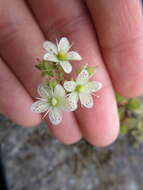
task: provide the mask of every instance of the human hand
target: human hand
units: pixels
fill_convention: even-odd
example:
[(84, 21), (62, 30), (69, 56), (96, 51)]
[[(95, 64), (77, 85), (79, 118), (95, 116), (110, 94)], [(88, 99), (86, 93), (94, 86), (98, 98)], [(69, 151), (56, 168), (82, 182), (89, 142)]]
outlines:
[(40, 116), (31, 112), (30, 108), (33, 101), (32, 97), (37, 97), (36, 88), (41, 81), (40, 73), (34, 67), (36, 62), (36, 58), (40, 58), (43, 54), (42, 44), (45, 38), (53, 41), (57, 38), (65, 36), (69, 38), (71, 42), (74, 42), (74, 48), (79, 51), (83, 58), (82, 64), (90, 63), (88, 65), (99, 65), (98, 70), (96, 73), (95, 79), (103, 83), (103, 88), (98, 92), (99, 98), (95, 98), (95, 107), (89, 110), (81, 108), (77, 110), (75, 114), (71, 113), (64, 113), (64, 118), (62, 123), (56, 127), (48, 123), (48, 125), (55, 136), (61, 141), (68, 144), (76, 142), (83, 136), (87, 140), (94, 145), (99, 146), (104, 146), (109, 144), (115, 140), (118, 134), (119, 126), (119, 122), (116, 102), (114, 97), (113, 86), (122, 95), (128, 97), (133, 97), (141, 94), (143, 90), (142, 84), (143, 80), (143, 76), (142, 72), (143, 68), (143, 53), (143, 28), (143, 19), (141, 3), (139, 0), (126, 1), (124, 0), (88, 0), (84, 1), (80, 0), (46, 0), (29, 0), (26, 2), (19, 0), (13, 0), (11, 4), (8, 0), (1, 0), (0, 3), (0, 59), (0, 89), (1, 94), (0, 105), (0, 111), (19, 124), (26, 126), (30, 126), (38, 124), (41, 120)]

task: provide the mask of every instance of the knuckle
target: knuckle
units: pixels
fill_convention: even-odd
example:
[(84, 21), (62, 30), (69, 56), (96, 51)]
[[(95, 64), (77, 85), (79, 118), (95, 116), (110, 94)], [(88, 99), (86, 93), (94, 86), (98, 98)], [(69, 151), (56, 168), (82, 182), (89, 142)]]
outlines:
[(27, 26), (27, 22), (28, 22), (27, 20), (23, 20), (22, 23), (20, 20), (12, 22), (11, 20), (6, 19), (6, 20), (4, 19), (0, 21), (0, 49), (2, 49), (6, 46), (8, 46), (11, 42), (15, 41), (15, 40), (18, 36), (18, 34), (22, 33), (24, 28)]
[(15, 25), (13, 25), (9, 22), (0, 22), (0, 47), (3, 47), (4, 46), (6, 41), (9, 41), (12, 37), (13, 39), (13, 36), (15, 33), (16, 32)]
[(133, 36), (128, 39), (123, 39), (115, 43), (113, 39), (113, 42), (112, 40), (109, 42), (103, 43), (105, 42), (101, 43), (100, 44), (102, 49), (106, 51), (107, 51), (111, 52), (110, 51), (118, 53), (123, 52), (125, 52), (135, 47), (141, 47), (139, 46), (143, 44), (143, 35), (141, 34), (139, 35)]
[(50, 26), (47, 24), (45, 24), (44, 29), (45, 32), (48, 37), (50, 36), (50, 38), (57, 36), (58, 36), (58, 37), (62, 35), (69, 36), (70, 36), (77, 33), (82, 32), (80, 31), (85, 29), (84, 28), (88, 26), (90, 24), (89, 21), (85, 15), (80, 15), (76, 16), (71, 16), (64, 18), (62, 18), (56, 21)]
[[(138, 72), (138, 73), (135, 74), (131, 76), (129, 76), (128, 82), (122, 81), (122, 80), (114, 85), (116, 85), (116, 90), (123, 96), (127, 98), (132, 98), (140, 96), (143, 94), (143, 88), (141, 84), (143, 83), (143, 76), (142, 74)], [(123, 84), (124, 82), (124, 86)]]

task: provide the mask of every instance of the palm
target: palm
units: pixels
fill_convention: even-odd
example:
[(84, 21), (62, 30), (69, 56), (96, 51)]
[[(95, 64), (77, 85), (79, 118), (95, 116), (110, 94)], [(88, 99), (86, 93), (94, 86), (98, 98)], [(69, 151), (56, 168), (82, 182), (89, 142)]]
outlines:
[[(34, 67), (36, 62), (36, 58), (40, 58), (44, 54), (42, 47), (43, 41), (47, 38), (53, 41), (57, 38), (64, 36), (68, 37), (71, 41), (75, 43), (75, 47), (84, 58), (83, 64), (89, 63), (93, 66), (98, 64), (99, 68), (95, 78), (103, 83), (103, 89), (97, 94), (101, 97), (95, 100), (95, 105), (90, 111), (82, 108), (78, 109), (75, 114), (65, 113), (63, 122), (57, 127), (48, 124), (51, 130), (58, 139), (65, 143), (73, 143), (77, 141), (83, 136), (91, 143), (98, 146), (102, 146), (110, 144), (117, 136), (118, 132), (119, 124), (117, 108), (112, 85), (114, 86), (116, 90), (126, 97), (130, 97), (139, 95), (143, 92), (142, 81), (143, 83), (142, 70), (143, 66), (142, 61), (143, 38), (142, 37), (143, 30), (142, 28), (143, 20), (141, 4), (139, 0), (128, 1), (120, 0), (110, 0), (110, 2), (106, 0), (85, 0), (73, 0), (69, 1), (65, 0), (59, 2), (58, 0), (47, 1), (41, 0), (27, 0), (27, 4), (23, 1), (15, 0), (11, 3), (7, 0), (0, 0), (0, 53), (1, 57), (0, 64), (0, 77), (1, 81), (0, 86), (1, 91), (0, 108), (1, 112), (5, 114), (18, 123), (22, 125), (29, 126), (37, 124), (41, 121), (40, 115), (35, 114), (30, 111), (30, 107), (33, 101), (32, 98), (37, 96), (36, 89), (37, 85), (42, 81), (39, 73)], [(73, 65), (76, 67), (76, 63)]]

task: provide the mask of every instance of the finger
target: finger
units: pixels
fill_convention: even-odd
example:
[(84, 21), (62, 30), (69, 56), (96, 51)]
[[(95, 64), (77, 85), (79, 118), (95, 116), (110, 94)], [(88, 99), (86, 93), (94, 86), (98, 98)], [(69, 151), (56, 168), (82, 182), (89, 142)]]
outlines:
[(102, 50), (105, 62), (106, 63), (116, 90), (120, 92), (124, 96), (131, 97), (143, 94), (143, 85), (142, 87), (143, 79), (143, 47), (143, 19), (141, 1), (139, 0), (126, 1), (124, 0), (109, 0), (111, 1), (103, 0), (85, 0), (91, 11), (98, 37), (101, 49)]
[[(119, 124), (118, 121), (117, 109), (110, 81), (103, 64), (94, 36), (94, 32), (91, 25), (90, 21), (82, 4), (81, 1), (73, 0), (67, 3), (66, 0), (61, 1), (59, 5), (58, 0), (49, 1), (39, 0), (35, 1), (33, 0), (29, 0), (34, 12), (47, 38), (54, 40), (58, 37), (65, 36), (69, 37), (72, 42), (76, 45), (75, 49), (79, 50), (84, 59), (83, 63), (90, 63), (93, 65), (98, 65), (99, 67), (98, 71), (96, 75), (96, 79), (102, 82), (104, 87), (99, 93), (100, 99), (95, 99), (95, 107), (90, 110), (83, 109), (79, 109), (76, 114), (81, 129), (85, 138), (90, 142), (98, 146), (103, 146), (109, 144), (117, 137)], [(75, 68), (79, 67), (79, 63), (74, 63)], [(108, 111), (110, 106), (110, 112)]]
[[(0, 4), (0, 29), (1, 27), (0, 34), (0, 53), (7, 62), (9, 66), (17, 76), (21, 82), (33, 97), (37, 96), (36, 89), (38, 84), (42, 82), (39, 72), (35, 69), (36, 59), (43, 55), (42, 46), (44, 38), (38, 26), (31, 15), (23, 1), (13, 0), (13, 4), (12, 2), (10, 7), (8, 0), (2, 0)], [(66, 121), (66, 117), (63, 121), (61, 125), (57, 127), (53, 126), (52, 130), (55, 134), (57, 138), (66, 143), (71, 143), (75, 142), (81, 138), (81, 135), (78, 126), (71, 114), (67, 117), (69, 121)], [(61, 134), (60, 128), (63, 132)], [(72, 124), (72, 127), (69, 125)], [(29, 108), (30, 111), (30, 105)]]
[(2, 113), (6, 115), (11, 119), (21, 125), (26, 126), (32, 126), (37, 125), (40, 121), (40, 116), (37, 115), (33, 113), (29, 110), (29, 106), (31, 105), (32, 101), (31, 97), (28, 94), (22, 86), (17, 80), (16, 78), (11, 72), (1, 59), (0, 60), (0, 109)]

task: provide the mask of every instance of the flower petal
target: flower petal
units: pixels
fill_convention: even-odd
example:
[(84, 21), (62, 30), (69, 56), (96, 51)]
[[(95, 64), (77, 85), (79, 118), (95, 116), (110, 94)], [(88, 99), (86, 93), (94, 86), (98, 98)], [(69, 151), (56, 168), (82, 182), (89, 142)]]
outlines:
[(62, 51), (66, 53), (68, 52), (71, 47), (69, 42), (67, 38), (66, 37), (62, 37), (64, 38), (61, 38), (58, 44), (58, 50), (59, 52)]
[(80, 93), (79, 96), (82, 106), (83, 105), (87, 108), (92, 108), (93, 106), (93, 99), (91, 95), (86, 93)]
[(43, 44), (43, 48), (47, 51), (49, 52), (47, 53), (51, 53), (52, 52), (56, 54), (58, 53), (58, 49), (56, 45), (53, 43), (49, 41), (45, 41)]
[(65, 104), (65, 111), (75, 111), (77, 109), (78, 97), (77, 93), (75, 92), (74, 92), (70, 94), (69, 95), (66, 99)]
[(72, 67), (70, 63), (67, 61), (60, 61), (60, 64), (63, 69), (65, 72), (65, 73), (69, 73), (68, 74), (72, 71)]
[(102, 84), (101, 82), (95, 81), (91, 81), (89, 82), (85, 85), (89, 93), (97, 92), (97, 91), (101, 89), (103, 85)]
[(75, 90), (76, 84), (74, 81), (66, 81), (68, 82), (64, 82), (64, 87), (67, 92), (71, 92)]
[(58, 97), (65, 97), (65, 91), (63, 87), (59, 84), (57, 84), (54, 90), (54, 95)]
[(82, 57), (79, 55), (80, 54), (74, 51), (71, 51), (66, 54), (68, 55), (66, 55), (68, 60), (78, 60), (76, 61), (81, 60), (82, 60)]
[(45, 54), (43, 58), (45, 60), (55, 62), (59, 62), (58, 57), (57, 59), (56, 55), (54, 55), (51, 51), (49, 54), (49, 52)]
[(62, 111), (61, 113), (58, 109), (54, 109), (50, 111), (49, 114), (49, 118), (51, 122), (53, 125), (57, 125), (61, 123), (62, 119)]
[(36, 101), (36, 102), (32, 104), (31, 109), (33, 112), (40, 113), (48, 111), (49, 108), (49, 104), (47, 102), (41, 101)]
[(47, 87), (49, 86), (45, 86), (41, 84), (40, 84), (37, 89), (37, 91), (40, 97), (46, 98), (50, 96), (51, 92), (50, 94), (50, 88)]
[(89, 78), (89, 74), (87, 70), (85, 69), (83, 69), (78, 75), (76, 80), (77, 84), (86, 84), (84, 83), (88, 82)]

